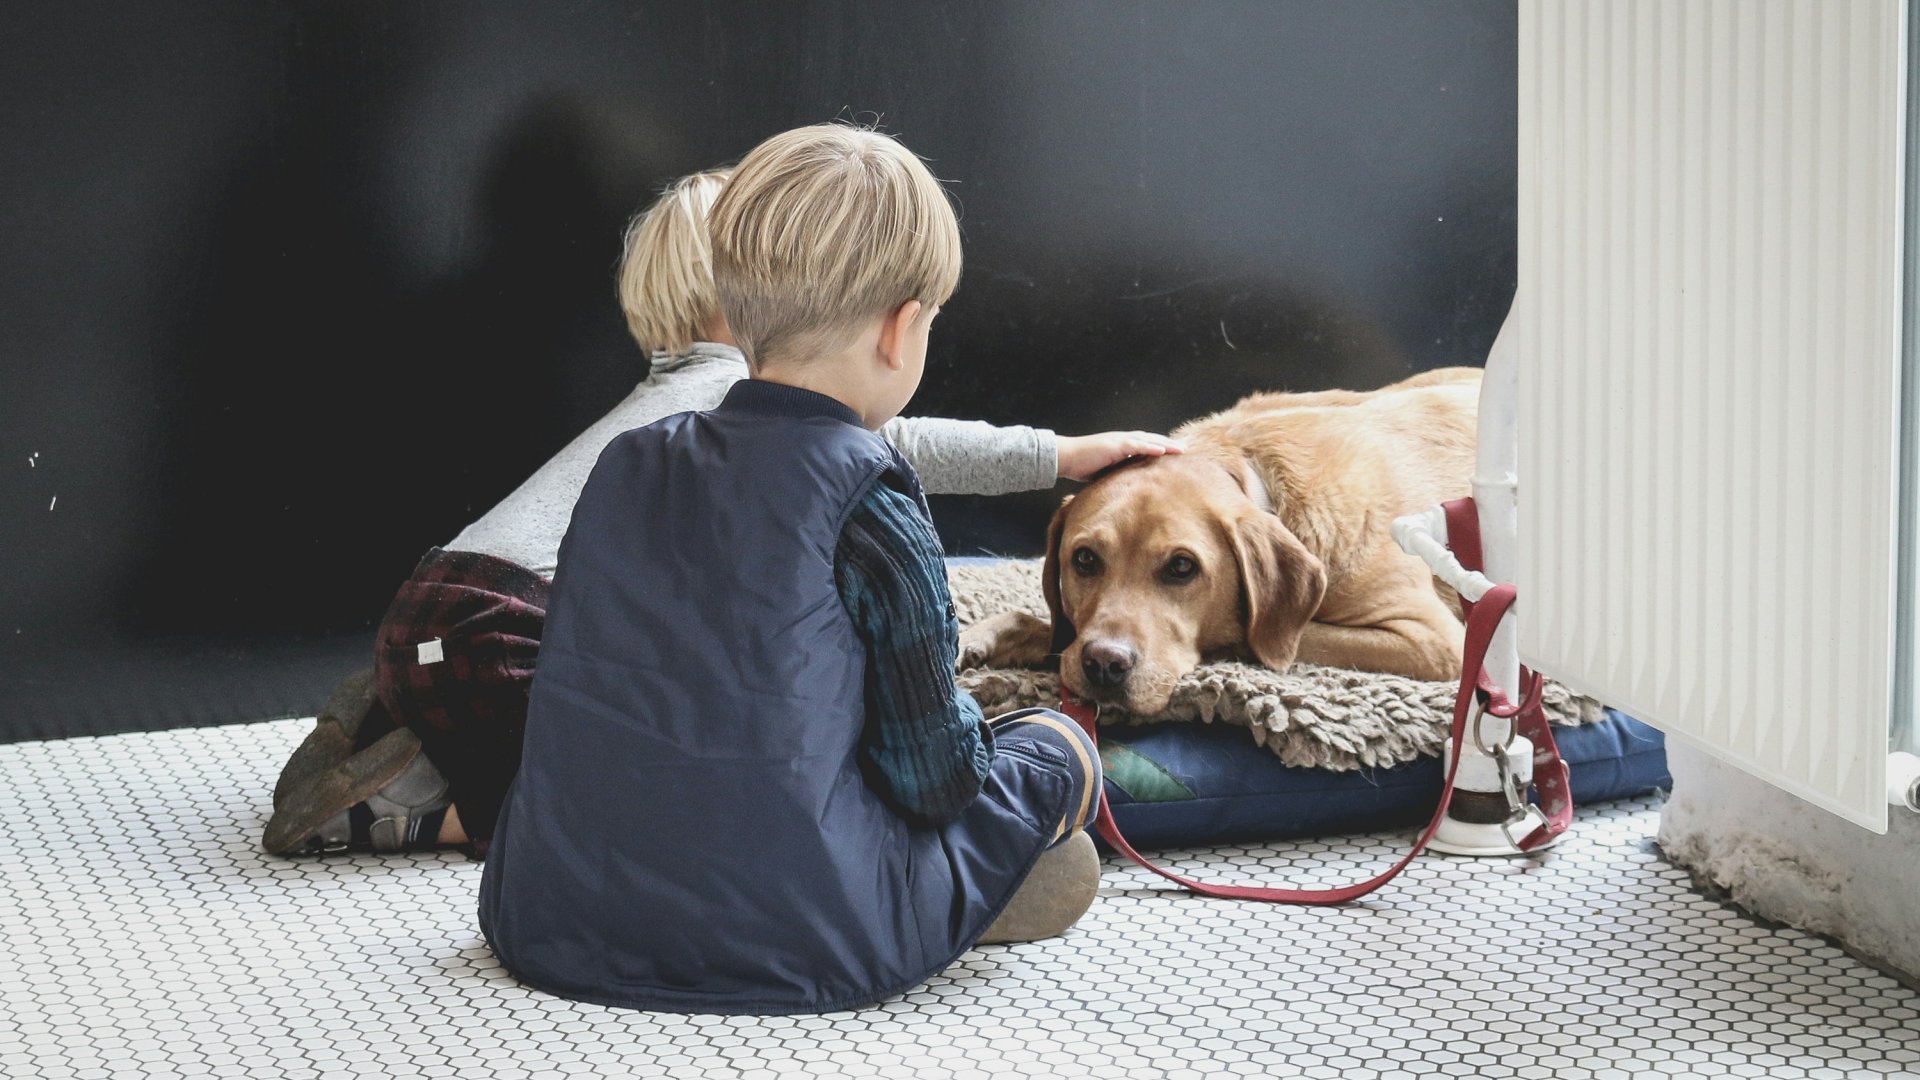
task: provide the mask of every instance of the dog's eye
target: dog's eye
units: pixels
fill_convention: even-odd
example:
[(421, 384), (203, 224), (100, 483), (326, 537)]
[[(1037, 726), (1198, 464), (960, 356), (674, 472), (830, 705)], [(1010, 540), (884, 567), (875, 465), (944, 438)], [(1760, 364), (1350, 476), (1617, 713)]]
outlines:
[(1098, 572), (1100, 561), (1097, 555), (1088, 547), (1080, 547), (1073, 552), (1072, 563), (1077, 572), (1083, 575), (1092, 575)]
[(1164, 571), (1168, 578), (1175, 581), (1185, 581), (1190, 579), (1198, 572), (1198, 564), (1190, 557), (1183, 555), (1176, 555), (1166, 563)]

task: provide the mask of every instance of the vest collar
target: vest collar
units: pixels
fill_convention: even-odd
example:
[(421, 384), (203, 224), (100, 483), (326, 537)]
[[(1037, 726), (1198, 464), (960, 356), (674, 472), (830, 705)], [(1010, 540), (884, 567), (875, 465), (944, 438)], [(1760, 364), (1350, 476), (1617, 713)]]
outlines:
[(864, 428), (859, 415), (851, 408), (838, 400), (811, 390), (752, 378), (740, 380), (732, 385), (715, 412), (737, 412), (796, 419), (827, 418)]

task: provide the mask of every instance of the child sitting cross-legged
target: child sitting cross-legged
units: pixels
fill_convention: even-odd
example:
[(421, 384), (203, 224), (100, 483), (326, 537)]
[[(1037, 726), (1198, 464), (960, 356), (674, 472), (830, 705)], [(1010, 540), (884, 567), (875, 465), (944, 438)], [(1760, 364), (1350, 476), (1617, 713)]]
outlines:
[(1063, 715), (1035, 709), (989, 721), (953, 680), (958, 634), (939, 545), (914, 470), (878, 431), (906, 405), (921, 380), (929, 328), (960, 276), (960, 235), (945, 193), (920, 161), (889, 136), (832, 124), (778, 134), (745, 157), (711, 210), (710, 230), (719, 307), (751, 370), (712, 410), (672, 416), (614, 438), (592, 468), (560, 549), (518, 770), (497, 821), (480, 889), (479, 922), (497, 956), (522, 981), (580, 1001), (702, 1014), (837, 1011), (902, 993), (940, 971), (977, 941), (1027, 939), (1061, 932), (1091, 903), (1099, 862), (1083, 830), (1096, 809), (1102, 776), (1093, 742)]
[[(707, 212), (727, 182), (727, 170), (709, 170), (678, 180), (636, 218), (628, 233), (618, 280), (619, 301), (635, 340), (651, 357), (650, 371), (628, 396), (444, 547), (430, 550), (399, 589), (379, 627), (372, 667), (345, 679), (281, 771), (262, 844), (273, 855), (359, 850), (396, 851), (453, 844), (484, 858), (507, 787), (519, 765), (530, 684), (540, 661), (544, 618), (563, 534), (595, 459), (621, 433), (681, 412), (712, 409), (750, 370), (720, 310), (711, 268)], [(935, 493), (996, 494), (1052, 486), (1059, 477), (1082, 479), (1128, 456), (1176, 450), (1165, 436), (1129, 431), (1070, 437), (1040, 429), (929, 417), (899, 417), (879, 428)], [(665, 571), (645, 567), (634, 572), (649, 582)], [(653, 518), (649, 526), (674, 529), (670, 518)]]

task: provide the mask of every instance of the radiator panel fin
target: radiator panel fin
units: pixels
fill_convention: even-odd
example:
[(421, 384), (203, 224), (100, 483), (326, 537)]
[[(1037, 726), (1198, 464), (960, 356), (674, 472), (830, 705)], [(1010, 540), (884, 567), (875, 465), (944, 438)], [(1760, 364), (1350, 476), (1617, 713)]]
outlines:
[(1905, 10), (1896, 0), (1711, 0), (1570, 4), (1526, 0), (1521, 6), (1519, 263), (1520, 419), (1520, 648), (1525, 661), (1852, 820), (1884, 830), (1883, 776), (1891, 700), (1899, 372)]

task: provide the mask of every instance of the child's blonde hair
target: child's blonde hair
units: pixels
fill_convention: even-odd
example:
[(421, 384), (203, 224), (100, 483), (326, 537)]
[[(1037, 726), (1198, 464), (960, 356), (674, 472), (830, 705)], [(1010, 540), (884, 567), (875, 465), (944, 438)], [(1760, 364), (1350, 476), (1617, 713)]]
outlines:
[(924, 318), (952, 295), (962, 270), (958, 223), (944, 190), (920, 160), (892, 137), (867, 129), (829, 124), (794, 129), (768, 139), (742, 159), (709, 215), (714, 278), (721, 311), (739, 347), (753, 365), (806, 358), (844, 348), (866, 323), (913, 299), (922, 302)]
[(729, 169), (715, 169), (695, 173), (674, 182), (646, 209), (634, 217), (627, 230), (618, 280), (619, 298), (630, 332), (644, 351), (679, 355), (710, 334), (720, 321), (720, 311), (714, 287), (707, 215), (727, 181)]

